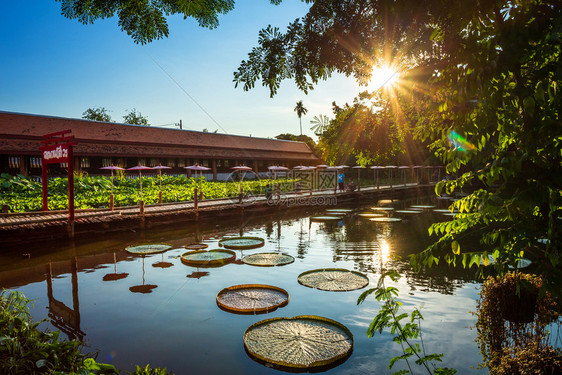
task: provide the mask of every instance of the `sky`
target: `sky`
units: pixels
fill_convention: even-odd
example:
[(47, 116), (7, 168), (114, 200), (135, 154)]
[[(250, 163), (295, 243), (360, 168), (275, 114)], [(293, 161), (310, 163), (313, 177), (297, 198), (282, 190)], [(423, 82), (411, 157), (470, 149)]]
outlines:
[(269, 0), (238, 0), (233, 11), (220, 16), (220, 27), (211, 30), (199, 27), (197, 21), (177, 16), (168, 17), (170, 37), (139, 46), (125, 33), (120, 30), (116, 17), (85, 25), (61, 16), (61, 3), (54, 0), (0, 1), (0, 110), (14, 112), (74, 118), (81, 118), (84, 111), (92, 107), (105, 107), (114, 121), (120, 122), (129, 110), (136, 109), (154, 126), (173, 127), (181, 118), (184, 129), (200, 131), (204, 129), (221, 133), (270, 137), (283, 133), (299, 134), (299, 119), (293, 108), (300, 99), (309, 112), (302, 117), (303, 133), (313, 137), (310, 121), (319, 114), (333, 117), (330, 104), (335, 100), (339, 105), (352, 102), (354, 97), (365, 88), (357, 85), (353, 78), (337, 75), (321, 83), (307, 95), (297, 89), (293, 81), (284, 81), (277, 95), (270, 99), (268, 89), (257, 83), (255, 88), (246, 92), (240, 87), (234, 88), (233, 73), (257, 43), (259, 30), (271, 24), (283, 31), (289, 23), (306, 14), (309, 5), (293, 0), (284, 0), (280, 6), (271, 5)]

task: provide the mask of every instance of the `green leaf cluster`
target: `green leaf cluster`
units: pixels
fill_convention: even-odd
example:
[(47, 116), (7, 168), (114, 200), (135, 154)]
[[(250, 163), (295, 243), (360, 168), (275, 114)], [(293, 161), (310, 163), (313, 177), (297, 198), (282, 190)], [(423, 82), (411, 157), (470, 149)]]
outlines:
[[(202, 177), (196, 179), (183, 176), (177, 176), (162, 175), (161, 181), (163, 202), (177, 202), (193, 200), (195, 186), (197, 185), (199, 193), (202, 193), (205, 199), (215, 199), (233, 197), (238, 197), (241, 186), (245, 193), (264, 194), (266, 186), (273, 183), (279, 183), (281, 192), (289, 192), (293, 189), (292, 185), (295, 180), (259, 180), (236, 182), (215, 182), (207, 181)], [(13, 176), (3, 173), (0, 177), (0, 205), (8, 205), (11, 212), (37, 211), (42, 209), (42, 184), (20, 175)], [(99, 208), (108, 207), (111, 187), (111, 178), (103, 176), (89, 176), (76, 174), (74, 178), (75, 190), (75, 208), (80, 209)], [(140, 183), (138, 178), (129, 179), (122, 176), (113, 179), (114, 203), (116, 207), (136, 205), (140, 199)], [(48, 180), (49, 210), (63, 210), (68, 209), (68, 195), (67, 178), (55, 177)], [(143, 198), (145, 204), (155, 204), (159, 202), (160, 178), (142, 176)]]
[(397, 272), (392, 270), (383, 273), (380, 278), (376, 287), (363, 292), (358, 299), (358, 304), (362, 304), (369, 295), (374, 294), (376, 300), (383, 303), (379, 311), (371, 323), (367, 331), (368, 337), (372, 337), (376, 332), (381, 333), (388, 328), (393, 336), (393, 341), (401, 345), (403, 354), (392, 358), (389, 363), (389, 370), (399, 361), (404, 360), (409, 370), (400, 370), (393, 374), (414, 374), (409, 359), (414, 359), (414, 363), (421, 367), (430, 374), (436, 374), (451, 375), (456, 373), (456, 370), (448, 368), (436, 367), (433, 362), (441, 362), (444, 354), (430, 353), (426, 353), (422, 338), (421, 323), (423, 317), (420, 310), (416, 308), (410, 314), (399, 311), (403, 305), (398, 299), (399, 290), (395, 287), (385, 285), (385, 278), (389, 277), (394, 282), (398, 281), (400, 276)]

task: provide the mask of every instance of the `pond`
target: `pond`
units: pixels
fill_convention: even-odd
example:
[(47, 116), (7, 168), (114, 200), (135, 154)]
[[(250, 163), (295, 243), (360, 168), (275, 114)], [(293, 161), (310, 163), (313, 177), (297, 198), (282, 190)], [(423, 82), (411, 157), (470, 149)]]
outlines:
[[(443, 209), (444, 202), (418, 199), (412, 201), (382, 202), (404, 212), (393, 216), (405, 218), (399, 222), (372, 222), (372, 215), (357, 215), (364, 212), (375, 213), (369, 206), (355, 207), (340, 220), (325, 222), (311, 220), (310, 216), (327, 215), (326, 210), (312, 210), (305, 212), (285, 212), (249, 220), (245, 218), (195, 226), (180, 225), (159, 229), (98, 236), (87, 240), (49, 243), (4, 250), (0, 256), (0, 287), (21, 291), (35, 302), (32, 311), (34, 319), (48, 319), (41, 327), (65, 332), (69, 337), (81, 339), (91, 352), (98, 352), (98, 361), (110, 363), (122, 370), (133, 371), (135, 364), (165, 367), (177, 374), (273, 374), (281, 371), (256, 362), (245, 351), (243, 337), (245, 330), (254, 323), (267, 318), (317, 315), (334, 320), (346, 326), (354, 335), (353, 353), (342, 364), (322, 370), (331, 374), (386, 374), (400, 369), (400, 363), (388, 371), (389, 360), (402, 352), (388, 331), (368, 339), (366, 331), (381, 305), (372, 295), (361, 305), (356, 305), (359, 294), (376, 285), (382, 270), (396, 269), (403, 277), (396, 283), (406, 312), (411, 312), (414, 307), (421, 307), (424, 344), (428, 353), (445, 353), (443, 365), (457, 369), (459, 374), (479, 374), (485, 371), (475, 369), (482, 358), (475, 343), (475, 318), (470, 312), (475, 310), (480, 285), (473, 279), (474, 271), (436, 268), (422, 275), (413, 273), (407, 262), (407, 255), (421, 250), (431, 241), (426, 232), (431, 222), (448, 220), (444, 214), (426, 209), (420, 214), (407, 213), (409, 206), (434, 204)], [(289, 304), (267, 314), (253, 315), (234, 314), (217, 307), (216, 296), (222, 289), (239, 284), (265, 284), (284, 289), (289, 295)], [(220, 267), (198, 268), (182, 263), (180, 256), (187, 251), (183, 246), (197, 242), (209, 244), (209, 249), (217, 249), (219, 240), (240, 235), (265, 238), (265, 245), (257, 250), (235, 250), (237, 261)], [(320, 268), (342, 268), (359, 272), (367, 276), (370, 283), (366, 288), (344, 292), (323, 291), (302, 285), (296, 280), (301, 273)], [(278, 252), (288, 254), (295, 258), (294, 262), (278, 267), (256, 267), (240, 261), (241, 257), (262, 252)], [(164, 253), (142, 256), (124, 252), (127, 246), (148, 242), (169, 244), (173, 247)]]

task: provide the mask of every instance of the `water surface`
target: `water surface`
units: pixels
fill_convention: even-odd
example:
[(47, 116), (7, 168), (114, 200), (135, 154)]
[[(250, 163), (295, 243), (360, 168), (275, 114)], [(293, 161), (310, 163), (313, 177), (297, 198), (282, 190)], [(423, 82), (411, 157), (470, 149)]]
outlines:
[[(390, 371), (387, 366), (391, 357), (402, 353), (388, 331), (368, 339), (366, 331), (381, 304), (372, 297), (358, 307), (357, 299), (364, 290), (375, 286), (383, 270), (395, 269), (403, 276), (397, 284), (405, 310), (410, 313), (414, 307), (421, 307), (425, 319), (422, 323), (423, 336), (427, 353), (445, 353), (444, 365), (456, 368), (459, 374), (477, 374), (483, 371), (474, 369), (481, 360), (474, 338), (475, 317), (469, 313), (475, 309), (479, 283), (473, 280), (473, 271), (434, 269), (422, 275), (413, 273), (407, 262), (407, 255), (421, 250), (428, 244), (427, 229), (432, 221), (448, 219), (440, 214), (423, 213), (398, 223), (376, 223), (352, 214), (333, 224), (312, 222), (309, 217), (324, 211), (313, 210), (305, 213), (280, 212), (273, 216), (250, 220), (244, 218), (196, 226), (181, 225), (159, 229), (99, 236), (86, 240), (39, 244), (5, 250), (0, 256), (0, 286), (20, 291), (33, 300), (32, 314), (35, 319), (48, 319), (43, 327), (63, 330), (68, 336), (81, 339), (91, 351), (98, 351), (98, 361), (112, 363), (122, 370), (133, 371), (135, 364), (165, 367), (177, 374), (272, 374), (281, 372), (256, 362), (245, 353), (242, 336), (247, 327), (261, 319), (302, 315), (319, 315), (343, 323), (354, 334), (354, 351), (342, 365), (324, 371), (331, 374), (387, 374), (399, 369), (398, 365)], [(200, 241), (209, 244), (209, 249), (217, 248), (219, 239), (240, 234), (265, 238), (265, 246), (260, 249), (237, 251), (237, 259), (253, 253), (278, 251), (295, 256), (295, 263), (279, 267), (255, 267), (238, 262), (217, 268), (196, 268), (182, 264), (179, 256), (187, 250), (181, 246)], [(236, 315), (217, 308), (216, 293), (226, 287), (238, 284), (269, 284), (285, 289), (291, 295), (289, 304), (268, 314), (256, 315)], [(369, 276), (370, 284), (366, 289), (347, 292), (327, 292), (309, 288), (297, 283), (298, 274), (309, 270), (335, 267), (358, 271)], [(125, 253), (124, 247), (143, 242), (167, 242), (174, 247), (165, 253), (141, 257)], [(410, 205), (428, 203), (417, 201), (393, 203), (395, 207), (404, 209)], [(355, 213), (368, 211), (369, 206), (354, 209)], [(132, 293), (131, 288), (147, 291), (151, 293)]]

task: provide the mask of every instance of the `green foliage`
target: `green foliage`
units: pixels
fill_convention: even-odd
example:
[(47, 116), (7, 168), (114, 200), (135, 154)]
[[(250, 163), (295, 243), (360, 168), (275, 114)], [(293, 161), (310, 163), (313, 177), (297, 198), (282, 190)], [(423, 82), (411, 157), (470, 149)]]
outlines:
[(368, 337), (372, 337), (376, 332), (381, 333), (386, 329), (390, 329), (390, 333), (394, 335), (393, 341), (401, 345), (403, 354), (392, 358), (389, 363), (389, 369), (392, 369), (396, 362), (404, 360), (409, 370), (401, 370), (393, 374), (414, 374), (409, 359), (415, 359), (414, 363), (423, 368), (427, 373), (432, 374), (452, 375), (456, 373), (456, 370), (447, 368), (435, 367), (434, 361), (441, 362), (444, 354), (427, 354), (424, 347), (421, 326), (421, 322), (423, 317), (419, 309), (415, 308), (411, 314), (405, 313), (400, 311), (403, 304), (397, 299), (399, 290), (393, 286), (386, 287), (384, 279), (388, 277), (395, 282), (399, 280), (400, 276), (396, 271), (387, 271), (381, 275), (376, 288), (372, 288), (362, 293), (358, 299), (358, 304), (363, 303), (368, 296), (373, 294), (377, 300), (383, 304), (367, 330)]
[[(196, 182), (200, 193), (202, 192), (205, 199), (215, 199), (231, 197), (237, 197), (241, 185), (246, 193), (259, 194), (264, 194), (266, 185), (273, 181), (265, 180), (234, 182), (213, 182), (207, 181), (203, 178), (194, 179), (183, 176), (176, 177), (162, 174), (162, 202), (171, 202), (188, 201), (192, 200)], [(0, 205), (9, 205), (11, 213), (42, 210), (42, 184), (20, 175), (12, 176), (4, 173), (0, 177)], [(74, 178), (75, 184), (75, 205), (76, 209), (100, 208), (108, 206), (111, 186), (110, 177), (100, 176), (93, 177), (76, 174)], [(114, 203), (116, 207), (137, 205), (140, 198), (140, 184), (138, 178), (128, 179), (123, 177), (114, 178)], [(49, 196), (49, 210), (63, 210), (68, 209), (67, 179), (57, 177), (49, 180), (48, 184)], [(158, 177), (150, 177), (142, 176), (144, 204), (154, 204), (158, 203), (160, 187), (160, 181)], [(283, 180), (283, 182), (278, 181), (282, 192), (291, 192), (293, 180)]]
[(322, 127), (322, 132), (319, 136), (319, 145), (323, 159), (329, 163), (338, 164), (356, 163), (364, 166), (368, 164), (383, 165), (408, 165), (424, 163), (429, 156), (426, 148), (419, 142), (414, 141), (412, 131), (416, 121), (412, 107), (402, 109), (398, 115), (394, 103), (400, 96), (390, 97), (381, 93), (369, 94), (365, 92), (356, 97), (352, 106), (345, 104), (342, 108), (333, 103), (333, 111), (336, 117)]
[[(81, 375), (117, 375), (121, 372), (112, 365), (96, 362), (94, 358), (82, 353), (82, 344), (77, 341), (60, 340), (60, 331), (44, 332), (37, 328), (42, 322), (33, 322), (29, 311), (30, 301), (22, 293), (3, 289), (0, 293), (0, 373), (8, 375), (47, 374), (66, 375), (64, 374)], [(152, 369), (147, 365), (143, 368), (137, 366), (136, 371), (129, 374), (138, 375), (173, 375), (165, 369), (157, 368)]]
[(150, 126), (149, 122), (148, 124), (148, 119), (141, 114), (141, 113), (136, 111), (136, 109), (131, 109), (127, 115), (123, 116), (123, 119), (124, 123), (129, 124), (145, 126)]
[(317, 148), (316, 144), (312, 138), (306, 135), (297, 135), (289, 133), (283, 133), (285, 134), (280, 134), (276, 136), (275, 135), (275, 139), (297, 141), (306, 143), (310, 149), (311, 149), (314, 153)]
[[(436, 228), (445, 236), (413, 261), (420, 266), (433, 264), (438, 259), (473, 264), (486, 253), (498, 253), (499, 260), (494, 267), (500, 274), (505, 271), (505, 265), (526, 254), (534, 260), (546, 286), (559, 294), (562, 281), (562, 231), (557, 230), (562, 212), (562, 129), (560, 116), (562, 105), (559, 84), (561, 77), (562, 3), (557, 0), (512, 0), (451, 2), (402, 0), (388, 2), (354, 1), (342, 3), (329, 0), (314, 1), (306, 16), (291, 23), (284, 34), (272, 26), (260, 31), (258, 44), (234, 74), (234, 81), (248, 90), (259, 80), (275, 95), (282, 80), (293, 78), (299, 88), (306, 92), (321, 79), (326, 79), (334, 72), (352, 75), (360, 82), (367, 83), (373, 66), (389, 63), (401, 70), (402, 89), (421, 94), (411, 97), (427, 104), (415, 109), (417, 137), (430, 145), (431, 150), (445, 163), (449, 179), (437, 189), (448, 193), (477, 190), (458, 204), (467, 209), (453, 220), (457, 223)], [(468, 257), (451, 243), (460, 243), (468, 237), (481, 238), (481, 246)], [(342, 159), (354, 152), (349, 141), (328, 150), (334, 154), (326, 160)]]
[[(507, 273), (502, 277), (489, 277), (483, 284), (477, 306), (477, 341), (484, 360), (483, 366), (487, 366), (492, 374), (550, 374), (559, 373), (562, 369), (562, 351), (549, 346), (549, 337), (548, 324), (560, 324), (557, 304), (548, 291), (542, 295), (538, 294), (543, 282), (539, 277), (518, 273)], [(522, 311), (527, 311), (531, 321), (523, 324)]]
[(110, 112), (104, 107), (99, 107), (95, 108), (89, 108), (85, 111), (83, 112), (82, 117), (83, 119), (95, 121), (110, 122), (112, 122), (111, 116), (110, 116), (108, 112)]
[(173, 375), (173, 373), (172, 372), (168, 372), (166, 368), (151, 368), (150, 365), (146, 365), (144, 368), (137, 365), (136, 368), (135, 372), (130, 373), (128, 374), (135, 375)]
[[(197, 20), (200, 26), (212, 29), (218, 27), (220, 14), (226, 14), (234, 8), (234, 0), (195, 1), (183, 0), (167, 0), (155, 1), (133, 0), (98, 0), (94, 1), (74, 0), (55, 0), (61, 2), (61, 10), (63, 15), (70, 19), (76, 19), (83, 24), (90, 24), (99, 19), (107, 19), (117, 15), (119, 19), (118, 23), (122, 30), (132, 37), (135, 43), (145, 44), (157, 39), (167, 37), (169, 33), (166, 17), (178, 14), (185, 19), (189, 17)], [(271, 0), (276, 5), (280, 0)]]
[(54, 373), (103, 374), (114, 374), (119, 372), (111, 365), (96, 365), (94, 359), (88, 359), (80, 352), (81, 344), (76, 341), (59, 340), (60, 332), (43, 332), (38, 329), (40, 322), (33, 322), (30, 315), (28, 306), (31, 302), (20, 293), (3, 290), (0, 293), (0, 374), (50, 374)]

